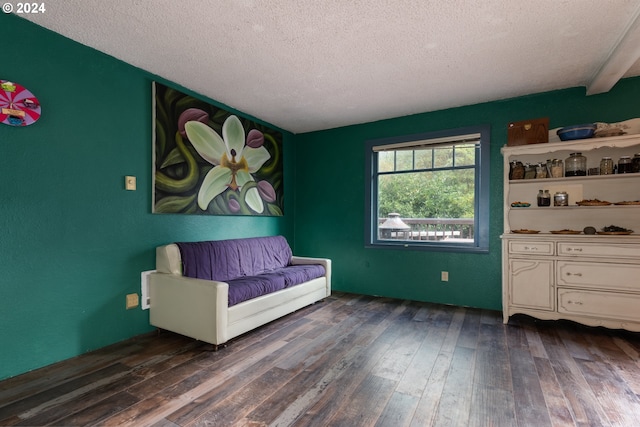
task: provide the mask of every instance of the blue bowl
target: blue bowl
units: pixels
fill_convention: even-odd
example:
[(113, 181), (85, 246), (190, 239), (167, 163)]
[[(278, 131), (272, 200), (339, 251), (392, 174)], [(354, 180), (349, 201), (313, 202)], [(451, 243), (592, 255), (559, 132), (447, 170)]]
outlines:
[(558, 130), (557, 134), (562, 141), (574, 140), (581, 139), (592, 138), (597, 127), (595, 124), (582, 124), (572, 126), (564, 127)]

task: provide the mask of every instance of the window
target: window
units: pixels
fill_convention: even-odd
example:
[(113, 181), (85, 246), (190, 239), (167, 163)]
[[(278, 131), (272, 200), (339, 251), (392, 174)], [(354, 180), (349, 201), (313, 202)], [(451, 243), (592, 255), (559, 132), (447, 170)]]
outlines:
[(366, 141), (366, 201), (365, 242), (367, 247), (391, 247), (445, 251), (488, 252), (489, 216), (489, 177), (490, 133), (489, 126), (470, 127), (401, 137)]

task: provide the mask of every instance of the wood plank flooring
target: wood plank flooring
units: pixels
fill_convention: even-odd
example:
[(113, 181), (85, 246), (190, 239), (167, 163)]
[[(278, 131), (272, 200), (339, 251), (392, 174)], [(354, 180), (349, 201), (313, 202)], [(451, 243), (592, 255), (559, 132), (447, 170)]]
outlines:
[(519, 315), (503, 326), (500, 312), (416, 302), (336, 293), (331, 297), (231, 341), (227, 347), (215, 353), (206, 345), (169, 332), (147, 334), (85, 355), (0, 382), (0, 426), (90, 426), (370, 426), (640, 426), (640, 334), (586, 327), (569, 322), (538, 321)]

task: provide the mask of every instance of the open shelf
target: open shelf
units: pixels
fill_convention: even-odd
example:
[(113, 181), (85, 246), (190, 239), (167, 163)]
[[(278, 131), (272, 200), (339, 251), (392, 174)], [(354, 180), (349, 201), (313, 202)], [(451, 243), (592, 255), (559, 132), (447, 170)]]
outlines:
[(624, 174), (598, 175), (553, 178), (531, 179), (509, 180), (509, 185), (523, 185), (547, 183), (574, 183), (582, 181), (588, 182), (592, 181), (611, 180), (617, 181), (630, 179), (631, 180), (635, 180), (640, 177), (640, 173), (626, 173)]

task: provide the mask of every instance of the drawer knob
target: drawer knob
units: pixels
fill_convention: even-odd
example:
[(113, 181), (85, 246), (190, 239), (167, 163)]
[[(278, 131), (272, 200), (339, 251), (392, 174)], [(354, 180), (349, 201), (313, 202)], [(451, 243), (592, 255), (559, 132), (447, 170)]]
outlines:
[(567, 272), (566, 274), (567, 276), (571, 276), (574, 275), (572, 276), (582, 277), (582, 273), (575, 273)]

